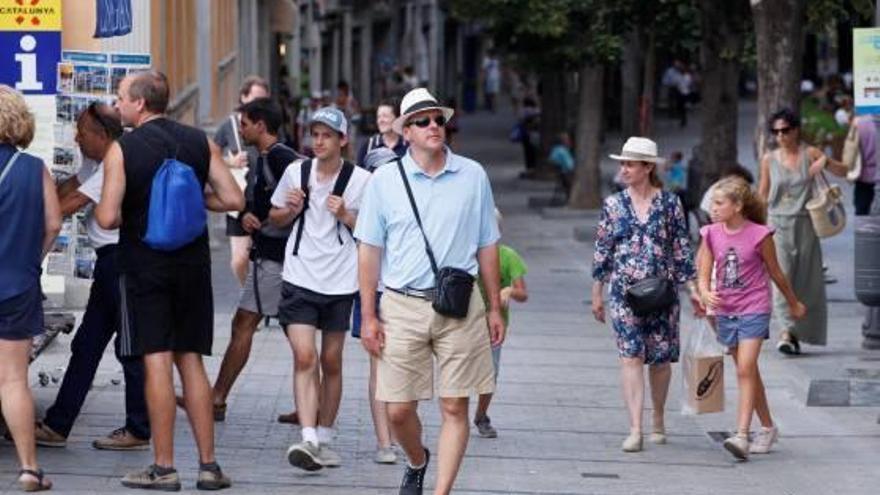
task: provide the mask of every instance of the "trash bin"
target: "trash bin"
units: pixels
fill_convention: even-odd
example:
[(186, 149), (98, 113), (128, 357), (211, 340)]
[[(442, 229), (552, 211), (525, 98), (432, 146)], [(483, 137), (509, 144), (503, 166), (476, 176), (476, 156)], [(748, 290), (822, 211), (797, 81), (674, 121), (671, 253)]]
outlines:
[(862, 330), (864, 339), (862, 347), (866, 349), (880, 349), (880, 215), (856, 217), (854, 250), (855, 274), (854, 280), (856, 297), (863, 304), (869, 307), (866, 319), (862, 326)]

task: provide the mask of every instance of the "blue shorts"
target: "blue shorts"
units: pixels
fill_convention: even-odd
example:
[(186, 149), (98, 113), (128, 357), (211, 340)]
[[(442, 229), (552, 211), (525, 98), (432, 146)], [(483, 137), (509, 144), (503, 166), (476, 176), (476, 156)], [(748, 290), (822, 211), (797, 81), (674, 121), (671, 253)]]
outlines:
[(32, 287), (17, 295), (0, 302), (0, 339), (13, 341), (29, 339), (43, 332), (44, 319), (41, 284), (36, 280)]
[(741, 340), (756, 339), (769, 339), (769, 334), (770, 314), (749, 314), (745, 315), (716, 315), (718, 341), (723, 345), (727, 347), (736, 347)]

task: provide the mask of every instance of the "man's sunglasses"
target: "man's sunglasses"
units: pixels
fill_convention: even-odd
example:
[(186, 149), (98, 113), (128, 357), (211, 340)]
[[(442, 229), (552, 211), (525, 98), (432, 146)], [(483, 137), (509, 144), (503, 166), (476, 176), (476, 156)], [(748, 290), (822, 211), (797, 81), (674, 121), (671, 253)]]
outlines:
[[(413, 125), (420, 128), (427, 128), (430, 124), (432, 119), (429, 117), (424, 117), (420, 119), (409, 121), (406, 126)], [(442, 115), (438, 115), (433, 118), (434, 123), (439, 127), (444, 127), (447, 122), (446, 116)]]
[(786, 127), (778, 128), (774, 128), (770, 130), (773, 135), (787, 135), (792, 129), (792, 127), (788, 126)]

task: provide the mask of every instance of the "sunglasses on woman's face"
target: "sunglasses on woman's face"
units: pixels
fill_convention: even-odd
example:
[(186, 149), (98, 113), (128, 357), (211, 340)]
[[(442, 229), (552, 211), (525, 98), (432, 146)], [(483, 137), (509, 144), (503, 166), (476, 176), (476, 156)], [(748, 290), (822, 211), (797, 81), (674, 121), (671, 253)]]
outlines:
[(778, 128), (773, 128), (771, 131), (773, 135), (787, 135), (792, 129), (792, 127), (788, 126), (784, 127)]
[[(414, 125), (420, 128), (426, 128), (430, 125), (431, 121), (431, 117), (424, 117), (419, 119), (408, 122), (407, 125)], [(439, 127), (444, 127), (447, 122), (446, 117), (442, 115), (438, 115), (433, 118), (434, 123)]]

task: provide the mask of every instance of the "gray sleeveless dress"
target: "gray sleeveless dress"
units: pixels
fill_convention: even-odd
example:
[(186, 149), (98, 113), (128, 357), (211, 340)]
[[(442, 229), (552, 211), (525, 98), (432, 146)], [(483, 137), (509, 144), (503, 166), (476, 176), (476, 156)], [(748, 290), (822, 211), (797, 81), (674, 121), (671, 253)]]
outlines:
[(821, 246), (805, 206), (812, 196), (812, 180), (808, 172), (810, 164), (806, 146), (800, 148), (797, 171), (793, 171), (781, 164), (779, 149), (772, 153), (770, 163), (770, 188), (768, 200), (768, 223), (775, 229), (774, 240), (779, 263), (799, 299), (807, 307), (807, 314), (803, 319), (796, 321), (791, 318), (788, 305), (782, 293), (773, 285), (773, 315), (782, 330), (787, 329), (800, 341), (816, 345), (825, 345), (827, 333), (827, 305), (823, 271)]

